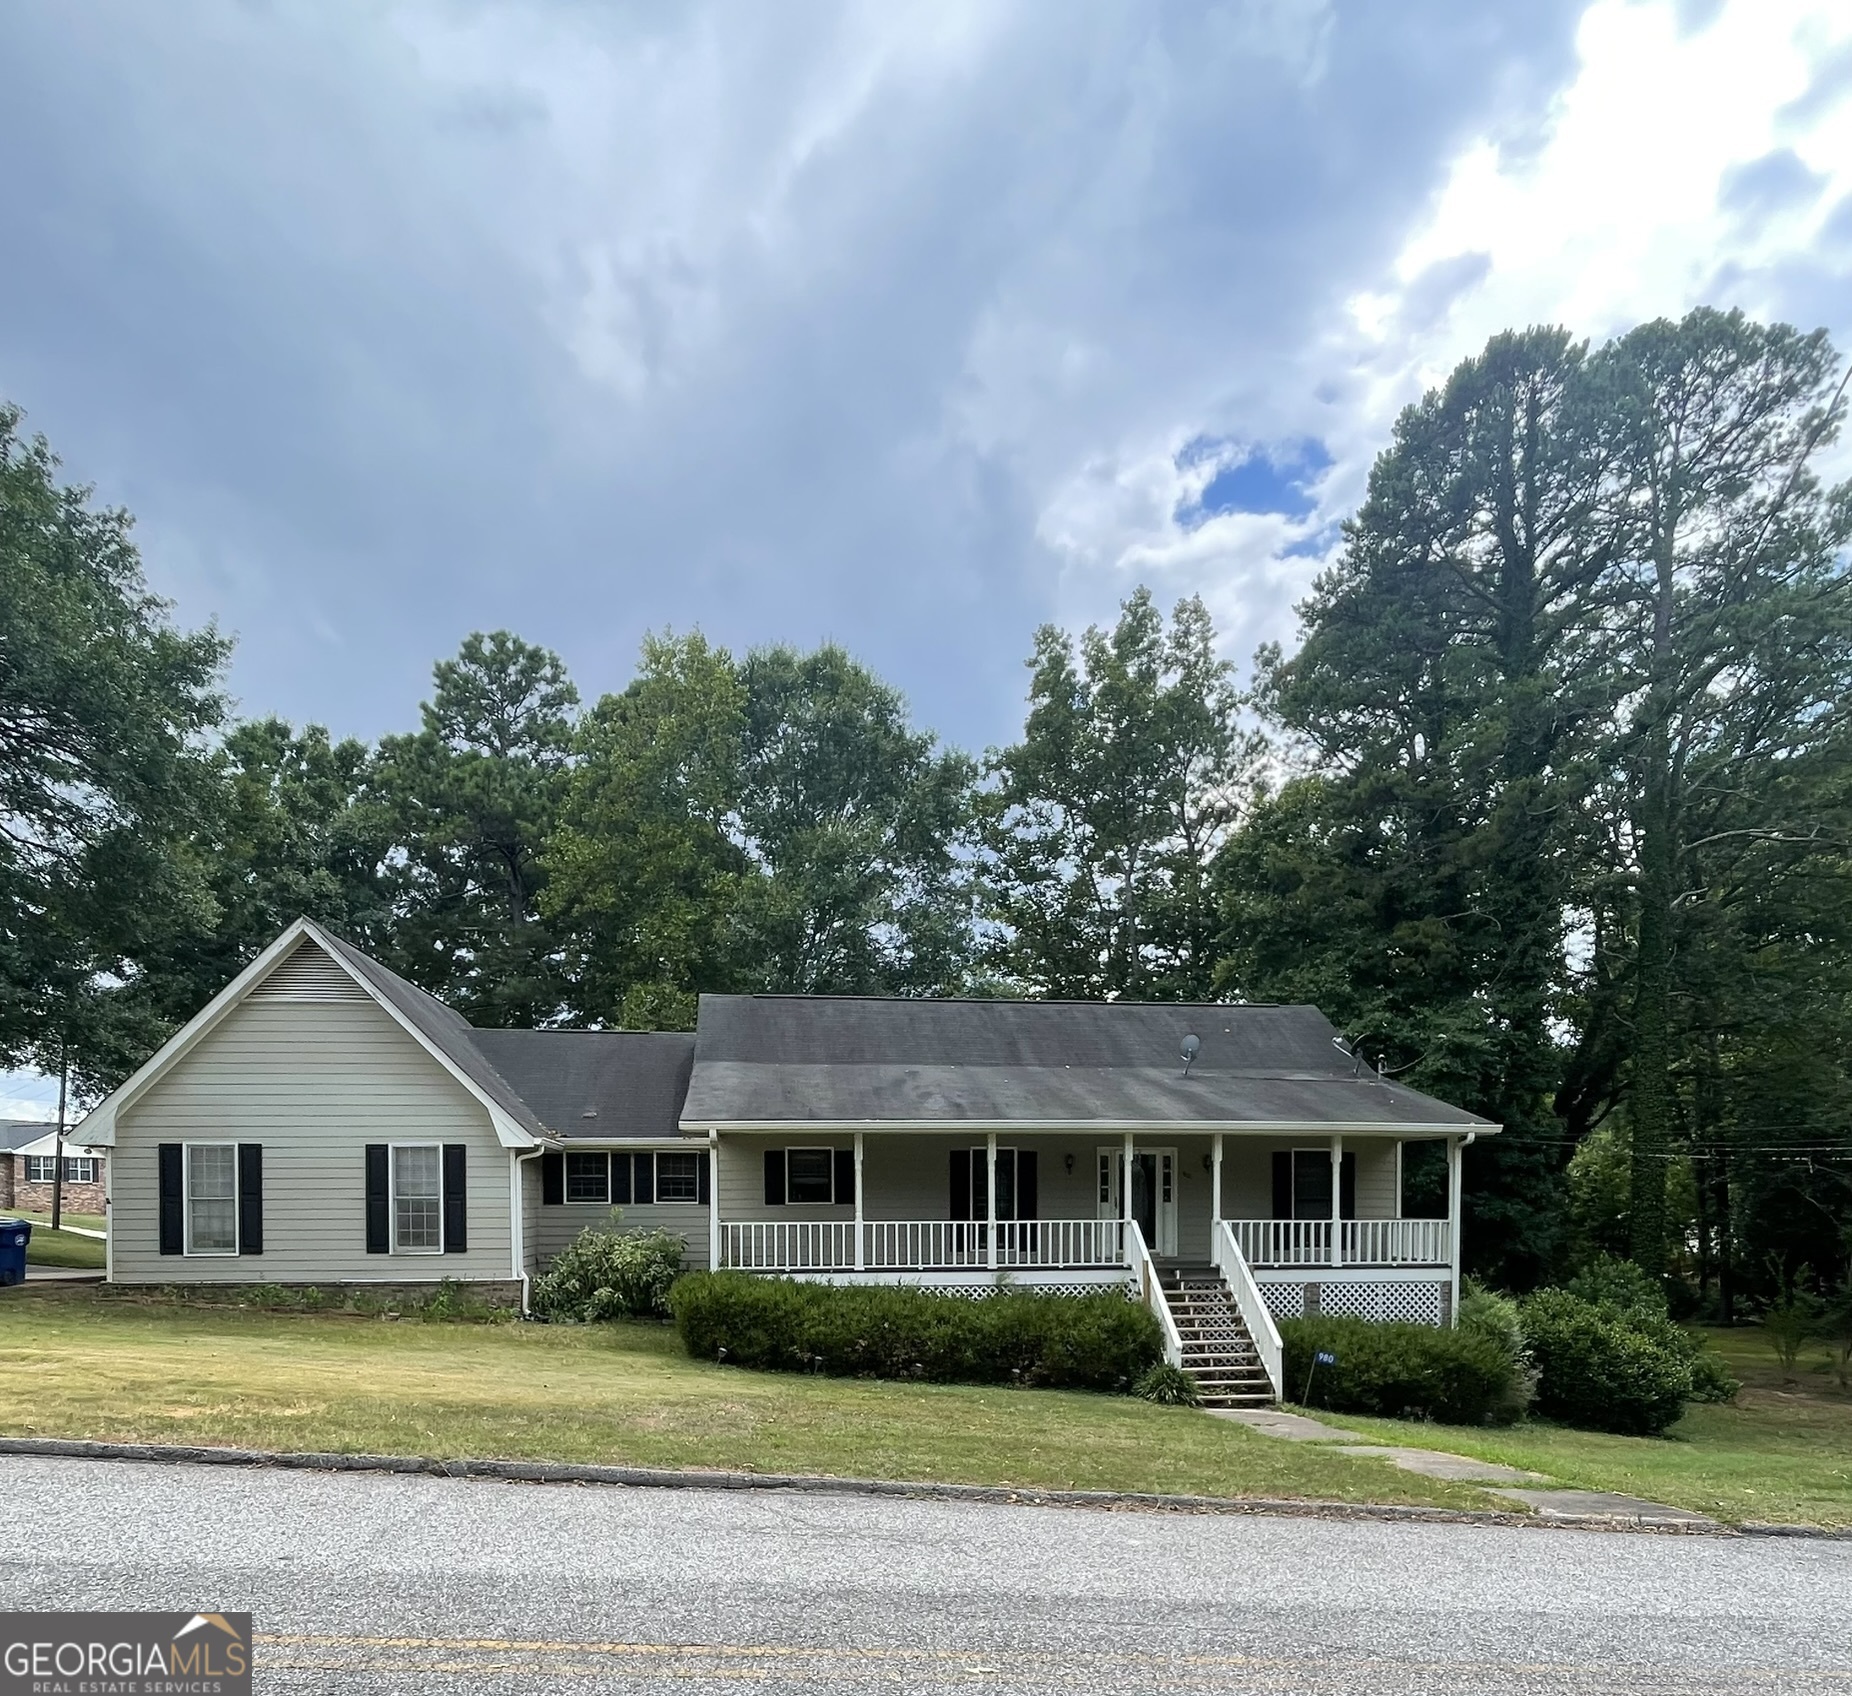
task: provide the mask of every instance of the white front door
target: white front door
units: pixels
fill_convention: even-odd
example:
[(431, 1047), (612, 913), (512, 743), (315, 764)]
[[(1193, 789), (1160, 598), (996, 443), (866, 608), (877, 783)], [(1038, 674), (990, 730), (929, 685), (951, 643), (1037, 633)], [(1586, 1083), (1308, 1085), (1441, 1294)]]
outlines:
[[(1132, 1161), (1132, 1190), (1130, 1216), (1139, 1223), (1151, 1253), (1162, 1258), (1177, 1255), (1177, 1199), (1178, 1177), (1177, 1154), (1175, 1148), (1135, 1148)], [(1124, 1146), (1101, 1146), (1097, 1151), (1096, 1188), (1098, 1216), (1105, 1219), (1124, 1217), (1121, 1183), (1124, 1167)]]

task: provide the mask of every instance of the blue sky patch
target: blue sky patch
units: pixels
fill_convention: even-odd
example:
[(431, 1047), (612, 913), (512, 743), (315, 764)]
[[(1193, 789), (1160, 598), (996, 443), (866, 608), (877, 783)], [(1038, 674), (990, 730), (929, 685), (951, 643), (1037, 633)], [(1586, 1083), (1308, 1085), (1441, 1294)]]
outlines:
[(1186, 528), (1193, 528), (1211, 518), (1231, 512), (1269, 513), (1304, 519), (1316, 505), (1310, 488), (1333, 461), (1323, 444), (1313, 437), (1242, 452), (1228, 443), (1200, 437), (1191, 441), (1178, 455), (1177, 464), (1186, 469), (1212, 459), (1224, 460), (1196, 500), (1180, 504), (1175, 517)]

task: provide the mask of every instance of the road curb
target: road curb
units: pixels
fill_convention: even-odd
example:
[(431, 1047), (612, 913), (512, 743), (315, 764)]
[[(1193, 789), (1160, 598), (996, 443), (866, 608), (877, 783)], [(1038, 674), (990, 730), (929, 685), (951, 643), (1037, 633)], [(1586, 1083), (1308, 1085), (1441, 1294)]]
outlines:
[(493, 1460), (445, 1460), (436, 1458), (1, 1437), (0, 1455), (335, 1472), (369, 1472), (520, 1483), (591, 1485), (636, 1488), (771, 1491), (1119, 1511), (1361, 1520), (1516, 1528), (1621, 1531), (1705, 1537), (1772, 1536), (1852, 1541), (1852, 1533), (1789, 1525), (1727, 1525), (1661, 1522), (1617, 1516), (1484, 1511), (1302, 1499), (1239, 1498), (896, 1481), (851, 1478)]

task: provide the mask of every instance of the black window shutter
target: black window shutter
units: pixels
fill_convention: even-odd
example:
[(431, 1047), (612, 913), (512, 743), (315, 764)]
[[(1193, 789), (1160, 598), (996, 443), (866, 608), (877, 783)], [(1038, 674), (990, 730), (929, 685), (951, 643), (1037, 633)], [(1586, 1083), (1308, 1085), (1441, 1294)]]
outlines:
[(263, 1146), (258, 1144), (238, 1144), (238, 1251), (240, 1255), (262, 1255), (264, 1251), (263, 1164)]
[(1341, 1156), (1340, 1171), (1340, 1214), (1343, 1219), (1356, 1219), (1356, 1199), (1357, 1157), (1355, 1153), (1347, 1152)]
[(183, 1154), (181, 1144), (166, 1143), (158, 1145), (159, 1202), (159, 1252), (163, 1255), (179, 1255), (184, 1253)]
[(628, 1205), (632, 1199), (632, 1161), (629, 1152), (614, 1152), (611, 1156), (611, 1201), (613, 1205)]
[(833, 1190), (836, 1205), (853, 1205), (855, 1200), (855, 1157), (852, 1149), (836, 1149), (834, 1153)]
[(564, 1205), (564, 1158), (561, 1152), (554, 1150), (544, 1150), (541, 1156), (542, 1205)]
[(699, 1153), (697, 1159), (697, 1178), (698, 1188), (697, 1199), (699, 1204), (705, 1206), (711, 1204), (711, 1152), (703, 1150)]
[(1274, 1152), (1272, 1156), (1272, 1216), (1277, 1219), (1290, 1219), (1294, 1216), (1292, 1186), (1292, 1152), (1283, 1150)]
[(632, 1155), (633, 1172), (632, 1177), (633, 1198), (636, 1205), (650, 1205), (654, 1203), (654, 1154), (650, 1152), (638, 1152)]
[(366, 1190), (365, 1195), (366, 1252), (376, 1254), (390, 1253), (389, 1147), (383, 1144), (368, 1144), (365, 1149)]
[(1016, 1158), (1016, 1218), (1026, 1220), (1038, 1218), (1038, 1156), (1036, 1150), (1020, 1149)]
[(764, 1201), (766, 1205), (784, 1205), (786, 1201), (786, 1185), (785, 1154), (782, 1149), (766, 1149), (764, 1156)]
[(949, 1200), (948, 1217), (953, 1220), (969, 1220), (972, 1216), (972, 1162), (970, 1149), (959, 1148), (951, 1151), (949, 1170)]
[(467, 1253), (467, 1176), (466, 1145), (446, 1143), (442, 1150), (442, 1194), (444, 1245), (444, 1253)]

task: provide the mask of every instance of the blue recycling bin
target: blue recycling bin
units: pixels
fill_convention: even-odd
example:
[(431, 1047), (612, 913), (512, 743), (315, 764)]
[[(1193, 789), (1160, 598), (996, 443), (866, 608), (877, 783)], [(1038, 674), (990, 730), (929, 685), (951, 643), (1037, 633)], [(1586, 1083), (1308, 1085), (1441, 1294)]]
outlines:
[(0, 1219), (0, 1285), (10, 1285), (24, 1282), (26, 1274), (26, 1251), (32, 1228), (30, 1223), (16, 1219)]

